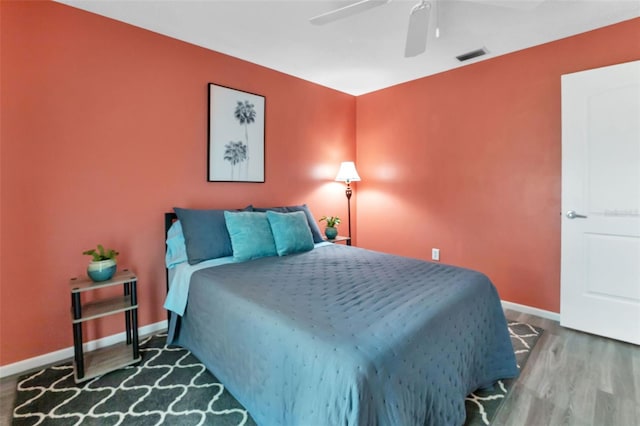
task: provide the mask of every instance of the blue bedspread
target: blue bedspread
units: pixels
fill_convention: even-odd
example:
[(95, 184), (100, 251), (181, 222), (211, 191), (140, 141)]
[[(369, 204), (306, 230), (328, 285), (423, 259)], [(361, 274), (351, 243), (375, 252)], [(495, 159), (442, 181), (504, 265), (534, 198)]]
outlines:
[(498, 379), (515, 377), (518, 373), (505, 319), (496, 290), (488, 278), (480, 272), (339, 245), (328, 245), (306, 253), (282, 257), (273, 257), (201, 270), (193, 274), (186, 311), (171, 343), (187, 347), (214, 373), (260, 425), (404, 425), (461, 425), (465, 418), (464, 397), (477, 388), (489, 386)]

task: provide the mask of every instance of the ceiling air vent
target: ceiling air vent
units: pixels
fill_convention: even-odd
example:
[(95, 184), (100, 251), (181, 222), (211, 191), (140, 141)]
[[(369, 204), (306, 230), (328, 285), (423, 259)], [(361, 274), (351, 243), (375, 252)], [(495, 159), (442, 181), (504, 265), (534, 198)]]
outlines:
[(480, 48), (482, 49), (479, 49), (462, 54), (455, 57), (461, 62), (466, 61), (486, 54), (489, 52), (484, 48)]

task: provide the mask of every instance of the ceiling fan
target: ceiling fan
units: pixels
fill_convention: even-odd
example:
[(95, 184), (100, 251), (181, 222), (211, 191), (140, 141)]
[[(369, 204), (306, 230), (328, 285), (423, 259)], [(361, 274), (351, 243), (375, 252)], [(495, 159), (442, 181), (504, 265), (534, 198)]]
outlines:
[[(429, 19), (432, 6), (431, 2), (424, 0), (420, 0), (410, 11), (405, 48), (405, 57), (413, 57), (425, 52), (426, 48)], [(313, 17), (308, 20), (313, 24), (322, 25), (357, 14), (370, 9), (389, 3), (392, 0), (360, 0), (340, 8), (329, 11)]]

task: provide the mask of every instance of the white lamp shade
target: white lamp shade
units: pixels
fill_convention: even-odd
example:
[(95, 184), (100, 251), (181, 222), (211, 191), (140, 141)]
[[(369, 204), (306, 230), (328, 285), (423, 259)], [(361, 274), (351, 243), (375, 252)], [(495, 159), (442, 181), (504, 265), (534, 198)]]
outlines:
[(336, 181), (345, 182), (347, 183), (361, 181), (356, 169), (354, 162), (349, 161), (347, 162), (342, 162), (339, 170), (337, 175), (335, 179)]

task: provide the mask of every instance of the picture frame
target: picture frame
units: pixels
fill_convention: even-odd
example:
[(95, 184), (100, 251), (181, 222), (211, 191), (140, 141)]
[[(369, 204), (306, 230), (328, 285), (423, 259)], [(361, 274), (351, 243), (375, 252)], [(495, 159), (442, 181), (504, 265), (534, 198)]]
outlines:
[(207, 181), (212, 182), (246, 182), (265, 183), (265, 123), (266, 101), (264, 96), (220, 85), (208, 83), (208, 144)]

